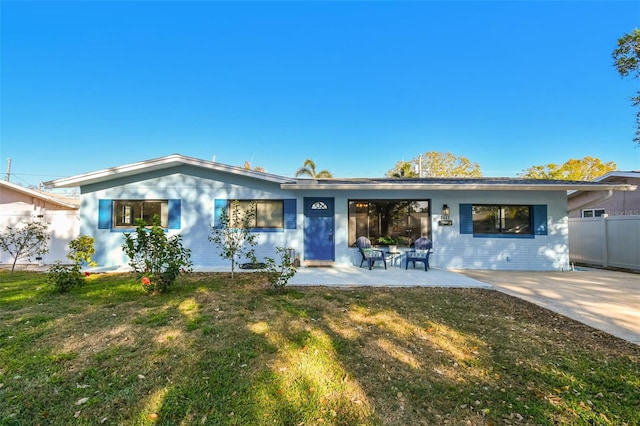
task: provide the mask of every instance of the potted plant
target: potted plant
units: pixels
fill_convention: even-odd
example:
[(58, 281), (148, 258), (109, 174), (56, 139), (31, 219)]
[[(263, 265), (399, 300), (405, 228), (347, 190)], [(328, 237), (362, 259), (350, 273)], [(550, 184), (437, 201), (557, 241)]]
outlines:
[(392, 237), (393, 236), (387, 235), (386, 236), (382, 236), (378, 238), (378, 243), (383, 245), (387, 245), (388, 247), (388, 251), (391, 252), (396, 252), (397, 250), (397, 240)]

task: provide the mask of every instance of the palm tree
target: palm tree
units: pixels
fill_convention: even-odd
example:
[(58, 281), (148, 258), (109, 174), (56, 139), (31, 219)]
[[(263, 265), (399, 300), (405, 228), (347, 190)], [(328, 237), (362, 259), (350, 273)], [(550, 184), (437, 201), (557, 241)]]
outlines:
[(316, 172), (316, 166), (314, 161), (310, 159), (306, 159), (303, 164), (303, 167), (299, 168), (295, 173), (295, 177), (304, 176), (306, 175), (312, 178), (333, 178), (332, 174), (327, 170), (321, 170), (320, 172)]

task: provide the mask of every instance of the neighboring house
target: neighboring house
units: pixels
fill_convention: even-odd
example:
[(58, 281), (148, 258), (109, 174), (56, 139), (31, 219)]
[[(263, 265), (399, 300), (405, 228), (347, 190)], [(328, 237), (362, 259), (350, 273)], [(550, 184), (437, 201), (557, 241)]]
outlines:
[[(570, 218), (609, 216), (617, 216), (640, 215), (640, 188), (633, 191), (613, 191), (609, 190), (594, 192), (577, 189), (568, 193), (568, 210)], [(594, 182), (605, 183), (612, 183), (633, 185), (640, 186), (640, 171), (612, 171), (594, 180)]]
[[(47, 224), (51, 238), (48, 243), (49, 252), (43, 256), (42, 262), (49, 264), (59, 260), (66, 261), (66, 255), (68, 251), (68, 243), (78, 236), (80, 222), (79, 217), (79, 199), (31, 189), (6, 181), (0, 181), (0, 232), (5, 232), (8, 225), (12, 227), (21, 222), (30, 221), (41, 221)], [(0, 264), (12, 263), (13, 259), (5, 252), (0, 251)], [(19, 260), (19, 263), (36, 263), (36, 259), (27, 260)]]
[(357, 236), (368, 236), (374, 244), (380, 236), (391, 235), (406, 247), (422, 234), (433, 240), (434, 250), (430, 262), (432, 267), (450, 269), (561, 270), (569, 268), (567, 201), (567, 190), (593, 191), (632, 190), (632, 186), (602, 182), (572, 182), (507, 178), (343, 179), (294, 179), (183, 156), (178, 154), (47, 182), (46, 187), (81, 187), (80, 233), (95, 237), (96, 259), (103, 268), (126, 267), (127, 260), (121, 248), (124, 232), (132, 232), (136, 217), (150, 221), (153, 214), (159, 214), (168, 233), (180, 233), (186, 246), (190, 248), (195, 270), (215, 270), (219, 267), (228, 267), (229, 261), (221, 258), (215, 247), (208, 239), (212, 226), (218, 225), (221, 210), (237, 199), (245, 209), (255, 200), (256, 217), (254, 231), (260, 234), (256, 251), (258, 259), (275, 255), (275, 247), (292, 248), (303, 265), (317, 264), (360, 265), (360, 256), (354, 245)]

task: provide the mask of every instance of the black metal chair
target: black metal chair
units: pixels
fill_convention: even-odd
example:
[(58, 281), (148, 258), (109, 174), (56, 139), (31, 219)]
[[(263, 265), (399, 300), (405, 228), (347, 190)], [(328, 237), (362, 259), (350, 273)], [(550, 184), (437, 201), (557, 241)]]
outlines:
[(411, 250), (406, 252), (406, 269), (408, 269), (409, 262), (413, 262), (413, 266), (415, 269), (415, 262), (423, 262), (425, 267), (425, 271), (427, 271), (429, 267), (429, 256), (431, 252), (432, 246), (432, 242), (428, 238), (422, 237), (417, 239), (414, 243), (414, 248)]
[(356, 244), (362, 256), (360, 268), (366, 260), (370, 271), (376, 260), (377, 261), (383, 261), (385, 269), (387, 268), (385, 254), (383, 250), (373, 248), (369, 239), (363, 236), (361, 236), (356, 240)]

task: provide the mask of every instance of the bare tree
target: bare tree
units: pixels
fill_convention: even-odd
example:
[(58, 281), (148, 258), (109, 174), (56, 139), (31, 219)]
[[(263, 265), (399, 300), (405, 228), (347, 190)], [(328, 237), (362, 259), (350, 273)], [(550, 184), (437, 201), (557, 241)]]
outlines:
[(249, 259), (254, 265), (257, 261), (254, 252), (254, 248), (257, 243), (257, 234), (251, 232), (251, 228), (255, 226), (254, 224), (256, 212), (255, 203), (251, 203), (247, 209), (242, 210), (238, 201), (234, 201), (230, 213), (226, 209), (222, 209), (219, 224), (212, 226), (211, 233), (208, 239), (220, 250), (221, 257), (231, 260), (231, 278), (234, 278), (235, 266), (242, 257)]
[(0, 233), (0, 249), (12, 256), (13, 262), (11, 272), (13, 274), (16, 264), (19, 259), (25, 259), (31, 261), (32, 257), (36, 256), (40, 256), (48, 252), (48, 240), (51, 238), (47, 232), (47, 225), (43, 223), (35, 221), (23, 223), (14, 226), (7, 226), (4, 232)]

